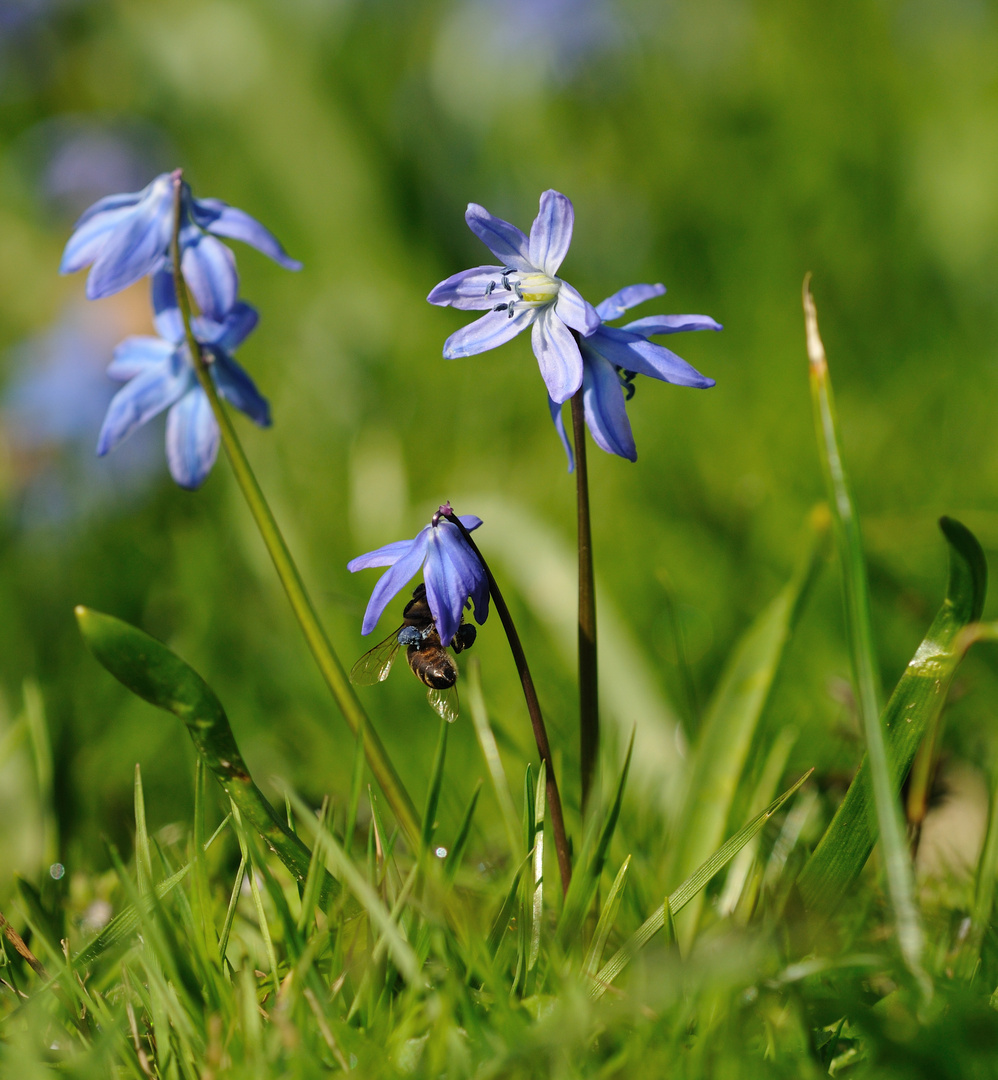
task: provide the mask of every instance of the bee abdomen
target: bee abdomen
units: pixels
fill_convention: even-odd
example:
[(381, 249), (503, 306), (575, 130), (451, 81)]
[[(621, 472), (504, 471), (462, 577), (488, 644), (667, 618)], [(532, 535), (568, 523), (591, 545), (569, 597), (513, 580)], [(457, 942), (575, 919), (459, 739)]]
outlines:
[(457, 677), (457, 668), (452, 658), (438, 645), (420, 647), (412, 644), (407, 650), (407, 659), (413, 673), (427, 686), (434, 689), (447, 689), (455, 684)]

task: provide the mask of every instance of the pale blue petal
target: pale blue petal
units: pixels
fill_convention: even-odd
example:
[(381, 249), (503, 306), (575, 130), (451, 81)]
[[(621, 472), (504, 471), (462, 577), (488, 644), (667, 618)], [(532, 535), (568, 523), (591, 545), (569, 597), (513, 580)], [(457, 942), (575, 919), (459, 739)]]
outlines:
[(583, 374), (583, 361), (576, 341), (567, 327), (548, 307), (541, 310), (532, 330), (532, 346), (550, 397), (559, 404), (571, 397), (581, 386)]
[(549, 276), (555, 276), (570, 247), (574, 223), (574, 209), (568, 197), (550, 188), (541, 195), (539, 212), (532, 225), (529, 238), (529, 256), (531, 264)]
[(407, 542), (409, 550), (400, 556), (380, 579), (373, 590), (366, 610), (362, 626), (362, 634), (368, 634), (373, 630), (389, 602), (396, 596), (417, 573), (425, 558), (430, 528), (426, 527), (411, 541)]
[(510, 318), (507, 311), (491, 311), (472, 323), (455, 332), (445, 342), (443, 352), (445, 358), (455, 358), (479, 354), (503, 344), (513, 338), (536, 318), (539, 309), (529, 308), (521, 308)]
[(603, 321), (611, 321), (620, 317), (629, 309), (649, 299), (666, 294), (666, 287), (660, 283), (654, 285), (640, 284), (628, 286), (622, 289), (596, 306), (596, 310)]
[(166, 340), (177, 345), (184, 341), (185, 335), (182, 317), (178, 307), (172, 270), (166, 270), (153, 275), (151, 288), (154, 313), (154, 324), (158, 333)]
[(108, 236), (95, 260), (87, 281), (87, 295), (91, 300), (111, 295), (160, 268), (166, 260), (173, 217), (172, 210), (171, 184), (157, 181), (148, 188), (145, 196)]
[(168, 362), (158, 367), (150, 368), (138, 374), (115, 395), (110, 404), (98, 439), (97, 454), (103, 456), (145, 422), (172, 405), (190, 390), (195, 375), (187, 365)]
[(475, 234), (493, 253), (503, 266), (509, 266), (522, 271), (529, 271), (535, 269), (529, 258), (529, 242), (527, 236), (519, 229), (507, 222), (492, 215), (483, 207), (478, 204), (470, 203), (466, 211), (465, 218), (469, 227)]
[(627, 330), (647, 336), (654, 334), (667, 334), (686, 331), (709, 330), (719, 331), (723, 329), (722, 325), (709, 317), (701, 315), (668, 315), (646, 317), (627, 324), (621, 328)]
[(554, 309), (556, 314), (561, 321), (584, 336), (588, 336), (597, 330), (601, 324), (600, 315), (570, 284), (560, 280), (558, 294)]
[(91, 222), (95, 217), (128, 208), (134, 208), (147, 194), (151, 186), (170, 174), (162, 174), (139, 192), (115, 194), (103, 197), (95, 202), (81, 214), (74, 226), (74, 233), (78, 231), (85, 225)]
[(89, 211), (79, 221), (65, 248), (59, 270), (62, 275), (75, 272), (90, 264), (98, 255), (106, 243), (111, 233), (130, 217), (134, 211), (134, 204), (127, 203), (114, 209), (103, 210), (88, 218)]
[(200, 227), (216, 235), (241, 241), (255, 248), (287, 269), (295, 271), (302, 269), (302, 263), (290, 257), (273, 234), (247, 213), (216, 199), (193, 199), (191, 209), (191, 216)]
[(213, 237), (196, 229), (190, 229), (182, 239), (181, 267), (188, 286), (201, 312), (205, 317), (220, 322), (236, 302), (238, 291), (238, 277), (233, 253), (225, 244)]
[(160, 338), (142, 335), (144, 336), (131, 336), (125, 339), (115, 348), (112, 360), (106, 370), (107, 376), (118, 381), (126, 381), (157, 365), (166, 364), (175, 348), (173, 344)]
[(262, 396), (245, 370), (232, 358), (223, 352), (216, 350), (214, 362), (211, 367), (220, 395), (261, 427), (269, 427), (271, 423), (269, 402)]
[(585, 351), (587, 360), (599, 357), (620, 368), (674, 384), (702, 388), (707, 388), (714, 385), (714, 380), (704, 376), (672, 351), (649, 341), (643, 336), (623, 329), (604, 325), (598, 332), (583, 341), (582, 347)]
[[(428, 540), (424, 576), (427, 598), (442, 644), (448, 645), (460, 624), (465, 603), (473, 591), (481, 595), (480, 583), (485, 577), (481, 562), (468, 545), (455, 525), (441, 520), (435, 528), (431, 528)], [(483, 610), (487, 615), (487, 605)]]
[(602, 358), (594, 357), (587, 360), (583, 389), (583, 398), (586, 423), (596, 444), (605, 451), (635, 461), (637, 456), (635, 444), (626, 411), (624, 393), (614, 366)]
[(458, 515), (458, 518), (467, 530), (468, 532), (472, 532), (478, 528), (483, 524), (482, 520), (476, 516), (472, 515)]
[(360, 570), (375, 567), (391, 566), (406, 554), (430, 526), (427, 526), (414, 540), (408, 540), (396, 541), (354, 558), (347, 565), (347, 569), (351, 572), (356, 572)]
[(562, 410), (563, 406), (555, 401), (549, 396), (548, 401), (552, 419), (558, 435), (561, 440), (567, 456), (569, 473), (574, 472), (574, 457), (572, 447), (567, 435)]
[(205, 480), (217, 457), (220, 438), (219, 429), (207, 397), (200, 387), (195, 387), (173, 406), (167, 417), (166, 436), (166, 450), (168, 466), (172, 477), (179, 486), (191, 490), (198, 488)]
[[(453, 275), (435, 286), (426, 299), (431, 303), (440, 306), (451, 306), (460, 310), (487, 310), (493, 308), (508, 292), (500, 286), (504, 267), (498, 266), (479, 266)], [(490, 294), (489, 287), (494, 281), (496, 287)]]

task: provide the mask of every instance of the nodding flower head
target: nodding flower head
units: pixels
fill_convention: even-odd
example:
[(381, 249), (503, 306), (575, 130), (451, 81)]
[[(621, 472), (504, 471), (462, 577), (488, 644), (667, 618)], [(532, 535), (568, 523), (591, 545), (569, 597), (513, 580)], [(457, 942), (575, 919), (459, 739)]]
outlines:
[(443, 349), (445, 358), (472, 356), (503, 344), (528, 327), (532, 327), (532, 346), (550, 397), (560, 403), (572, 396), (582, 384), (583, 362), (573, 330), (584, 338), (598, 329), (601, 320), (593, 307), (570, 285), (556, 275), (571, 243), (575, 212), (567, 196), (550, 189), (541, 195), (539, 213), (528, 236), (509, 223), (494, 216), (478, 204), (468, 204), (466, 223), (500, 261), (500, 265), (479, 266), (454, 275), (435, 286), (428, 296), (429, 303), (466, 310), (484, 310), (487, 314), (448, 337)]
[[(460, 626), (464, 609), (470, 599), (474, 606), (474, 617), (480, 625), (488, 616), (489, 587), (486, 573), (478, 556), (470, 547), (458, 527), (443, 516), (451, 510), (445, 503), (414, 539), (394, 542), (355, 558), (347, 564), (351, 573), (368, 568), (386, 566), (390, 568), (379, 580), (372, 593), (363, 619), (362, 634), (368, 634), (373, 630), (389, 602), (405, 587), (422, 567), (427, 600), (443, 646), (449, 644)], [(469, 532), (482, 525), (481, 518), (463, 514), (459, 519)]]
[(175, 186), (180, 185), (180, 230), (181, 270), (203, 316), (221, 321), (237, 302), (238, 282), (234, 254), (217, 237), (239, 240), (253, 246), (289, 270), (300, 270), (301, 264), (288, 256), (273, 234), (248, 214), (216, 199), (195, 199), (179, 170), (158, 176), (140, 192), (107, 196), (87, 209), (77, 222), (63, 254), (59, 272), (68, 274), (93, 264), (87, 281), (87, 296), (92, 300), (112, 295), (144, 277), (172, 267), (170, 247), (174, 226)]
[[(582, 385), (585, 421), (595, 442), (604, 451), (635, 461), (637, 453), (625, 405), (635, 394), (635, 377), (640, 374), (673, 384), (701, 388), (713, 387), (714, 380), (703, 375), (669, 349), (648, 340), (649, 336), (704, 329), (721, 330), (722, 326), (710, 317), (699, 315), (670, 315), (645, 317), (619, 327), (608, 326), (609, 321), (621, 317), (626, 310), (644, 301), (665, 294), (664, 285), (641, 285), (627, 286), (597, 306), (596, 310), (603, 321), (594, 333), (580, 340), (584, 369)], [(560, 403), (552, 396), (548, 396), (552, 417), (566, 451), (570, 472), (575, 467), (572, 450), (566, 433)]]

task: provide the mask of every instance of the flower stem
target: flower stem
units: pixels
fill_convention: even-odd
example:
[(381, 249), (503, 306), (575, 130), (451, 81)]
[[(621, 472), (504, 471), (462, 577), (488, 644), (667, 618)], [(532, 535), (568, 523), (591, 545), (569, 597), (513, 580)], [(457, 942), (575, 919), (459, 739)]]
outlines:
[(468, 531), (454, 512), (442, 515), (459, 528), (465, 540), (479, 560), (486, 574), (493, 603), (503, 625), (520, 678), (539, 754), (545, 766), (547, 798), (563, 891), (567, 893), (571, 877), (571, 859), (555, 772), (544, 722), (536, 692), (524, 651), (510, 613), (496, 581), (485, 559)]
[(581, 804), (584, 817), (591, 802), (597, 780), (600, 735), (599, 720), (596, 621), (596, 600), (595, 595), (583, 400), (581, 387), (571, 400), (571, 410), (574, 441), (577, 491), (578, 543), (579, 568), (578, 573), (579, 607), (578, 620)]
[(230, 419), (221, 402), (201, 349), (191, 329), (191, 305), (181, 269), (179, 243), (182, 183), (181, 171), (174, 172), (174, 228), (171, 244), (174, 282), (188, 346), (199, 382), (207, 397), (220, 429), (222, 442), (236, 478), (313, 656), (327, 685), (354, 735), (362, 732), (366, 758), (373, 774), (414, 850), (418, 845), (421, 832), (418, 814), (334, 651), (305, 588), (303, 581), (243, 449)]

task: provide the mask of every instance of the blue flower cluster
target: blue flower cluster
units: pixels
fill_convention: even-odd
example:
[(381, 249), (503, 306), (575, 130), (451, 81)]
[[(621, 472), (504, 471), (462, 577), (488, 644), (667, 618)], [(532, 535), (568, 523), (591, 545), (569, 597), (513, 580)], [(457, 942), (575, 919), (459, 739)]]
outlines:
[(270, 424), (269, 405), (231, 354), (258, 324), (256, 309), (238, 299), (238, 276), (233, 253), (218, 237), (246, 242), (291, 271), (302, 265), (288, 256), (273, 234), (246, 213), (215, 199), (195, 199), (179, 171), (161, 174), (140, 192), (101, 198), (81, 216), (65, 248), (60, 273), (71, 273), (90, 266), (86, 294), (91, 300), (109, 296), (150, 275), (155, 327), (160, 337), (140, 336), (127, 338), (116, 350), (107, 374), (125, 384), (111, 401), (98, 441), (97, 454), (106, 454), (142, 424), (167, 409), (166, 450), (170, 473), (180, 486), (191, 490), (203, 484), (218, 454), (219, 430), (206, 395), (200, 385), (187, 342), (174, 284), (171, 248), (178, 204), (180, 269), (201, 314), (192, 321), (192, 331), (220, 395), (262, 427)]
[(573, 469), (572, 454), (561, 415), (561, 405), (582, 389), (586, 423), (596, 443), (606, 451), (636, 461), (636, 449), (624, 404), (634, 392), (633, 379), (638, 373), (673, 384), (705, 388), (715, 384), (670, 350), (648, 340), (653, 335), (723, 327), (708, 316), (652, 316), (617, 327), (607, 325), (633, 306), (665, 292), (663, 285), (631, 285), (592, 308), (571, 285), (555, 275), (570, 248), (575, 213), (568, 197), (551, 189), (540, 197), (540, 209), (528, 235), (473, 202), (466, 211), (466, 222), (503, 265), (479, 266), (453, 275), (435, 286), (426, 299), (436, 305), (488, 312), (447, 339), (442, 353), (448, 358), (472, 355), (497, 347), (531, 325), (532, 344), (548, 393), (552, 417)]

